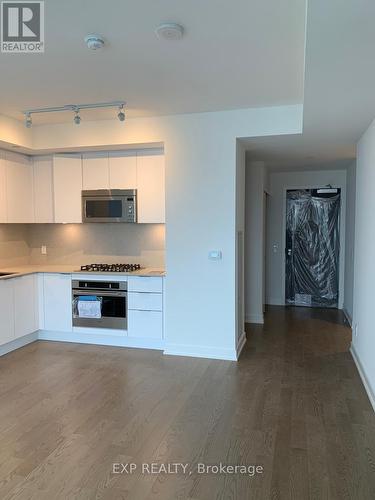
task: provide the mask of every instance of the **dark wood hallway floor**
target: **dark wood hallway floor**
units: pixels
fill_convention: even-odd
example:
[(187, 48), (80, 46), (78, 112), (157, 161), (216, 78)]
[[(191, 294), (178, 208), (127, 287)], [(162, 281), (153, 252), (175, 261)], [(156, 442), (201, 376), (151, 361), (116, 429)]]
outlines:
[[(366, 500), (375, 498), (375, 417), (349, 352), (350, 330), (344, 325), (340, 312), (275, 307), (268, 310), (264, 327), (248, 325), (248, 342), (239, 363), (164, 356), (160, 352), (47, 342), (37, 342), (0, 358), (0, 500), (126, 499), (131, 500), (155, 499), (244, 500), (293, 499)], [(197, 474), (197, 463), (216, 464), (220, 463), (263, 466), (262, 474)], [(186, 474), (142, 474), (141, 463), (188, 463)], [(132, 474), (112, 474), (115, 463), (137, 463), (137, 470)]]

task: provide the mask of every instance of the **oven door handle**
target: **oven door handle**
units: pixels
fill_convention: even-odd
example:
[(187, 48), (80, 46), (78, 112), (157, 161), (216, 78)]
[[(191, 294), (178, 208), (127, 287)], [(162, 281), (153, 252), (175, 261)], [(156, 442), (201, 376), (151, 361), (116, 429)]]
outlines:
[(126, 291), (117, 292), (115, 291), (111, 292), (94, 290), (89, 291), (85, 290), (80, 290), (74, 289), (73, 291), (73, 295), (74, 297), (83, 296), (99, 296), (97, 297), (103, 296), (122, 297), (126, 297), (127, 293)]

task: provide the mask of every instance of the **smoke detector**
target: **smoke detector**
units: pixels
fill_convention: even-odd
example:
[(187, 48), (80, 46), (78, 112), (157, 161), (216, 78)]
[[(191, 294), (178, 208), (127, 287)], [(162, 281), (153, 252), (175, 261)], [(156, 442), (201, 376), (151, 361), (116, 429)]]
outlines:
[(104, 46), (105, 42), (102, 36), (95, 34), (91, 34), (87, 36), (86, 36), (84, 40), (87, 45), (88, 48), (92, 50), (96, 50), (100, 49)]
[(158, 37), (158, 38), (167, 40), (171, 41), (180, 40), (183, 36), (184, 32), (184, 28), (180, 25), (175, 23), (163, 23), (156, 28), (155, 32)]

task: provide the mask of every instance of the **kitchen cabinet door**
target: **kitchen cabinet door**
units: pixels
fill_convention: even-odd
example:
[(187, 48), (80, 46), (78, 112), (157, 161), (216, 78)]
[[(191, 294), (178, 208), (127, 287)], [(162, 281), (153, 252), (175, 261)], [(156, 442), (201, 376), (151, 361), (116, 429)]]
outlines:
[(1, 319), (0, 328), (0, 345), (4, 344), (13, 340), (14, 340), (14, 282), (13, 278), (8, 280), (0, 280), (0, 315)]
[(0, 157), (0, 223), (6, 223), (7, 221), (7, 213), (6, 192), (6, 175), (5, 160)]
[(137, 169), (138, 219), (139, 223), (165, 223), (165, 168), (164, 155), (143, 155), (137, 156)]
[(28, 275), (17, 278), (14, 278), (14, 295), (15, 331), (15, 338), (19, 338), (23, 336), (34, 332), (38, 329), (37, 320), (37, 298), (36, 275)]
[(135, 155), (129, 155), (118, 153), (109, 153), (109, 177), (110, 189), (136, 189), (137, 185), (137, 159)]
[(34, 222), (33, 189), (33, 173), (32, 162), (26, 157), (22, 158), (18, 156), (13, 158), (11, 155), (5, 160), (6, 170), (6, 188), (7, 210), (7, 223), (30, 223)]
[(83, 184), (83, 189), (86, 190), (109, 189), (109, 176), (108, 153), (102, 154), (99, 153), (95, 154), (84, 154), (82, 158)]
[(163, 335), (163, 325), (162, 312), (156, 311), (130, 310), (128, 312), (128, 336), (130, 337), (145, 338), (162, 339)]
[(72, 331), (72, 300), (71, 279), (71, 275), (59, 274), (44, 274), (43, 285), (44, 307), (44, 330), (65, 332)]
[(155, 311), (163, 311), (163, 295), (160, 293), (128, 292), (128, 309), (134, 310)]
[(82, 161), (80, 155), (55, 155), (53, 161), (54, 189), (54, 199), (55, 223), (82, 223), (82, 204), (81, 200), (82, 194)]
[(53, 182), (53, 164), (52, 157), (35, 157), (33, 160), (33, 170), (34, 192), (34, 207), (35, 223), (54, 223)]
[(135, 292), (158, 293), (163, 293), (163, 278), (159, 277), (149, 277), (133, 276), (129, 276), (128, 281), (128, 292)]

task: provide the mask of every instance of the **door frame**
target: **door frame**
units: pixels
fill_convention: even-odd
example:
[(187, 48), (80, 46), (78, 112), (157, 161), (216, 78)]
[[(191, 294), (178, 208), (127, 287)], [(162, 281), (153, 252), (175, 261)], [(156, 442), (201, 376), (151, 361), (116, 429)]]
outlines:
[[(339, 287), (338, 308), (342, 310), (344, 305), (345, 269), (345, 240), (346, 218), (346, 185), (342, 185), (339, 183), (334, 183), (333, 187), (341, 190), (340, 219), (340, 225), (339, 229), (340, 233), (340, 243), (339, 266)], [(285, 289), (286, 273), (286, 257), (285, 253), (286, 243), (286, 213), (287, 191), (291, 190), (295, 190), (318, 189), (324, 187), (323, 185), (309, 184), (299, 188), (298, 185), (283, 186), (283, 207), (282, 242), (282, 271), (281, 275), (282, 283), (282, 303), (286, 305)]]

